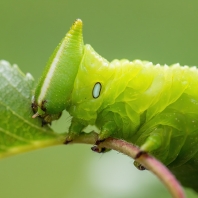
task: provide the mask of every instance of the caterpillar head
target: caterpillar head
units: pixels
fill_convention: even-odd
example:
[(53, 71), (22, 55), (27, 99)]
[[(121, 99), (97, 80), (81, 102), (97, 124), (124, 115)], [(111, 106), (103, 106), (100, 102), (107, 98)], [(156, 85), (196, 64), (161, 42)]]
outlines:
[(82, 25), (82, 21), (79, 19), (77, 19), (65, 37), (57, 47), (48, 62), (43, 73), (37, 86), (32, 101), (32, 108), (34, 113), (33, 118), (38, 117), (42, 117), (42, 124), (48, 123), (59, 118), (62, 112), (66, 107), (72, 91), (74, 83), (81, 60), (83, 55), (83, 51), (84, 47), (83, 48)]

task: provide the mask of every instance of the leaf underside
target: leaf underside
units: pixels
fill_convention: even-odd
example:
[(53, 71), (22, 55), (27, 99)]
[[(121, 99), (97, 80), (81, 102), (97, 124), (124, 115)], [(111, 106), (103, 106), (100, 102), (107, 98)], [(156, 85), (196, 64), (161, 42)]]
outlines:
[(63, 140), (63, 135), (56, 134), (47, 126), (41, 128), (41, 122), (39, 118), (33, 119), (32, 118), (33, 113), (31, 109), (31, 99), (33, 91), (34, 83), (33, 77), (29, 74), (24, 75), (18, 68), (17, 64), (12, 66), (6, 61), (2, 60), (0, 63), (0, 158), (11, 155), (34, 149), (48, 146), (53, 145), (62, 144)]

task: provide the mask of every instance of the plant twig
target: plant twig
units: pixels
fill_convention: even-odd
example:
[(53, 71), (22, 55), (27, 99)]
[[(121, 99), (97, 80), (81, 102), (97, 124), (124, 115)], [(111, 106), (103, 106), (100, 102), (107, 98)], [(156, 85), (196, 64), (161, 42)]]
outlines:
[[(167, 188), (171, 194), (173, 198), (185, 198), (185, 195), (181, 186), (175, 177), (163, 164), (153, 157), (148, 154), (144, 153), (140, 157), (136, 159), (136, 161), (155, 174), (164, 184)], [(133, 158), (134, 159), (140, 151), (137, 147), (123, 140), (113, 138), (109, 138), (102, 142), (98, 145), (98, 147), (103, 148), (112, 149), (127, 155)], [(84, 133), (77, 137), (71, 142), (68, 144), (79, 143), (92, 144), (93, 146), (97, 140), (97, 133), (93, 132), (87, 134), (85, 133)]]

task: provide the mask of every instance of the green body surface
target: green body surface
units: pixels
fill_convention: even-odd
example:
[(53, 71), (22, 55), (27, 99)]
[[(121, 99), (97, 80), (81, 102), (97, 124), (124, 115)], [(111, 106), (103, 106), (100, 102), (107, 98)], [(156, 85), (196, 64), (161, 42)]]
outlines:
[[(136, 60), (131, 62), (127, 60), (114, 60), (110, 62), (103, 58), (93, 50), (89, 44), (82, 47), (82, 25), (79, 25), (71, 36), (72, 39), (70, 48), (70, 40), (66, 46), (64, 56), (60, 62), (64, 62), (61, 69), (50, 82), (47, 94), (43, 97), (41, 101), (38, 101), (43, 84), (50, 69), (50, 66), (47, 67), (36, 90), (33, 104), (37, 104), (45, 113), (43, 117), (44, 121), (48, 120), (49, 116), (49, 122), (56, 118), (56, 114), (61, 112), (65, 107), (72, 117), (72, 120), (67, 141), (71, 141), (74, 137), (78, 135), (89, 125), (96, 125), (100, 131), (99, 136), (99, 141), (109, 137), (121, 138), (139, 146), (142, 151), (148, 152), (157, 158), (170, 168), (184, 185), (192, 187), (198, 191), (198, 186), (195, 182), (198, 177), (198, 173), (197, 169), (198, 163), (197, 156), (198, 146), (198, 92), (196, 88), (198, 84), (198, 69), (195, 67), (181, 66), (177, 64), (170, 66), (153, 65), (151, 62)], [(42, 104), (46, 99), (45, 109), (42, 109)], [(42, 118), (42, 112), (36, 111)], [(188, 176), (188, 171), (191, 171), (192, 176)], [(60, 98), (60, 106), (56, 103)], [(193, 185), (189, 182), (193, 179)], [(52, 59), (57, 58), (54, 54)], [(76, 47), (72, 46), (74, 42)], [(60, 83), (58, 77), (60, 74)], [(67, 71), (66, 76), (64, 71)], [(66, 81), (62, 83), (63, 79)]]
[[(74, 85), (70, 103), (67, 109), (73, 118), (70, 130), (71, 137), (81, 132), (83, 128), (89, 125), (96, 125), (100, 130), (99, 136), (100, 140), (110, 137), (120, 138), (138, 145), (142, 150), (150, 153), (174, 171), (175, 174), (184, 174), (188, 175), (189, 170), (192, 170), (193, 177), (198, 178), (198, 172), (194, 175), (198, 165), (197, 155), (198, 149), (198, 92), (195, 88), (198, 83), (198, 69), (194, 67), (181, 66), (176, 64), (169, 67), (167, 66), (154, 65), (150, 62), (136, 60), (131, 62), (127, 60), (116, 60), (109, 62), (101, 57), (92, 49), (90, 45), (85, 45), (84, 53)], [(97, 82), (101, 82), (102, 88), (99, 97), (95, 99), (92, 95), (92, 90)], [(186, 177), (181, 177), (180, 179), (185, 186), (192, 186)], [(182, 172), (176, 170), (183, 165)], [(197, 181), (194, 185), (198, 189)]]

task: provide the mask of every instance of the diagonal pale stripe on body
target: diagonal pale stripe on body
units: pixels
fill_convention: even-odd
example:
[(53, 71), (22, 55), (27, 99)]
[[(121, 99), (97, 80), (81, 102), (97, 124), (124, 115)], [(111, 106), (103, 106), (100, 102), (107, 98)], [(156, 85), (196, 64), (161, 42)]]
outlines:
[(60, 60), (61, 55), (65, 45), (65, 42), (63, 42), (60, 47), (52, 63), (48, 73), (47, 74), (41, 89), (40, 94), (38, 98), (38, 103), (41, 104), (43, 100), (44, 99), (48, 89), (50, 85), (51, 79), (53, 78), (53, 74), (55, 71), (57, 64)]

